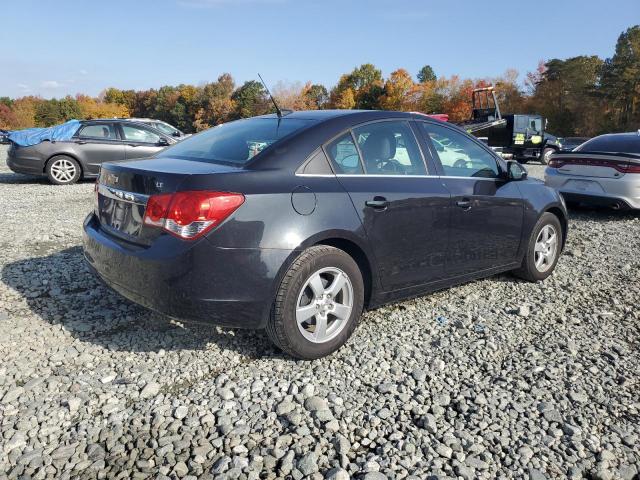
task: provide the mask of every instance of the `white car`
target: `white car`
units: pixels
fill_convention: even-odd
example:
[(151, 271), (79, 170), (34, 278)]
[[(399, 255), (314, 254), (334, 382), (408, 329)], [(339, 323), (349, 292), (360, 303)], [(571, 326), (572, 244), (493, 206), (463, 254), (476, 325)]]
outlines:
[(640, 131), (631, 133), (608, 134), (599, 136), (587, 141), (572, 151), (553, 154), (545, 171), (545, 183), (560, 192), (568, 203), (584, 203), (611, 207), (617, 209), (640, 209)]

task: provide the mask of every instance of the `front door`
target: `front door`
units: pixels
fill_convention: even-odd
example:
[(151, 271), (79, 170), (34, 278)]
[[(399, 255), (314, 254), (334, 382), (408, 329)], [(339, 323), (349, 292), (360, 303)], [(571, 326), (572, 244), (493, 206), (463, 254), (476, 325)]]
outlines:
[(148, 157), (152, 156), (162, 150), (166, 145), (160, 145), (161, 136), (157, 133), (148, 128), (141, 125), (121, 123), (121, 134), (125, 144), (126, 159), (128, 160)]
[(118, 139), (115, 127), (113, 123), (100, 122), (98, 123), (85, 123), (79, 130), (73, 140), (77, 145), (78, 155), (83, 162), (83, 167), (85, 170), (85, 174), (94, 175), (98, 174), (102, 163), (112, 161), (121, 161), (125, 159), (125, 148), (123, 143)]
[[(521, 239), (524, 210), (523, 200), (516, 182), (508, 182), (501, 177), (498, 160), (493, 153), (478, 141), (463, 133), (447, 126), (424, 122), (420, 122), (426, 138), (431, 144), (438, 156), (443, 182), (452, 195), (451, 228), (446, 270), (450, 276), (463, 275), (516, 263)], [(443, 144), (447, 148), (441, 152)], [(440, 154), (446, 156), (440, 160)]]
[(375, 256), (382, 285), (386, 292), (416, 286), (442, 279), (445, 274), (445, 260), (449, 222), (450, 195), (437, 177), (427, 175), (425, 163), (409, 123), (402, 121), (383, 121), (363, 125), (331, 142), (326, 149), (340, 182), (349, 194), (362, 222), (366, 234)]

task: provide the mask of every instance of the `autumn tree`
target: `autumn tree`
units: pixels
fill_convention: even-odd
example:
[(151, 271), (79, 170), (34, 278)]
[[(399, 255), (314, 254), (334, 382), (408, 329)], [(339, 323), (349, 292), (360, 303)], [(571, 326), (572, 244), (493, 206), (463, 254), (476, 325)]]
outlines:
[(254, 80), (246, 82), (233, 93), (231, 98), (235, 103), (235, 112), (238, 118), (244, 118), (267, 113), (271, 110), (270, 104), (265, 90), (261, 83)]
[(623, 130), (636, 129), (640, 127), (640, 24), (628, 29), (620, 35), (617, 41), (614, 55), (604, 63), (602, 71), (602, 87), (601, 91), (609, 106), (614, 125)]
[(331, 93), (330, 99), (330, 103), (333, 108), (379, 109), (379, 100), (383, 93), (383, 85), (382, 72), (371, 64), (364, 64), (356, 68), (349, 74), (343, 75), (338, 83)]
[(421, 83), (434, 82), (437, 78), (433, 69), (430, 65), (424, 65), (420, 70), (417, 75), (418, 81)]
[(379, 104), (381, 109), (390, 110), (395, 110), (400, 111), (409, 109), (408, 97), (413, 88), (414, 84), (410, 74), (404, 69), (399, 69), (391, 73), (384, 85), (383, 92), (380, 98)]

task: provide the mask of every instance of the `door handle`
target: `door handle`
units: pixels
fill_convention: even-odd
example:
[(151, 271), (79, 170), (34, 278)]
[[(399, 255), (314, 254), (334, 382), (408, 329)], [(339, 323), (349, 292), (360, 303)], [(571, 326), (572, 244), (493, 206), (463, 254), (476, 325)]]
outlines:
[(140, 145), (136, 144), (128, 144), (128, 146), (132, 147), (136, 147)]
[(456, 202), (456, 205), (461, 208), (465, 210), (469, 210), (470, 209), (472, 205), (470, 200), (466, 198)]
[(83, 145), (87, 143), (86, 141), (79, 140), (75, 142), (78, 144)]
[(368, 207), (375, 208), (373, 209), (383, 210), (387, 208), (389, 203), (386, 199), (386, 198), (379, 196), (375, 196), (373, 200), (366, 201), (365, 204)]

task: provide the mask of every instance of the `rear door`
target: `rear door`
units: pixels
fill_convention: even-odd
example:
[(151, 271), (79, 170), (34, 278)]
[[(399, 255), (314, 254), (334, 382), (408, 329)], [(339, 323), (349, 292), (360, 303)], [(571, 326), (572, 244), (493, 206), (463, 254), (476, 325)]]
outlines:
[(493, 153), (479, 142), (462, 132), (450, 127), (433, 123), (419, 122), (424, 138), (435, 151), (435, 156), (439, 159), (440, 152), (434, 145), (446, 144), (449, 151), (458, 152), (458, 158), (453, 161), (439, 162), (437, 166), (442, 176), (442, 182), (452, 194), (451, 222), (446, 271), (449, 276), (464, 275), (510, 264), (516, 261), (521, 239), (524, 207), (522, 197), (516, 182), (507, 182), (500, 177), (500, 171), (497, 159)]
[(152, 129), (140, 124), (126, 123), (124, 122), (119, 124), (122, 137), (124, 142), (126, 159), (128, 160), (149, 157), (157, 153), (166, 147), (167, 143), (161, 145), (161, 139), (165, 140), (160, 134)]
[(445, 258), (449, 225), (450, 194), (437, 177), (429, 175), (410, 122), (394, 120), (369, 123), (345, 133), (328, 144), (325, 149), (332, 163), (338, 179), (347, 191), (358, 213), (375, 256), (383, 288), (388, 291), (411, 287), (442, 279), (445, 274)]
[(76, 150), (79, 158), (83, 164), (86, 174), (95, 175), (99, 173), (100, 166), (103, 162), (116, 161), (121, 161), (125, 159), (125, 146), (119, 139), (117, 130), (114, 123), (101, 122), (89, 123), (83, 124), (74, 138), (74, 141), (77, 146)]

